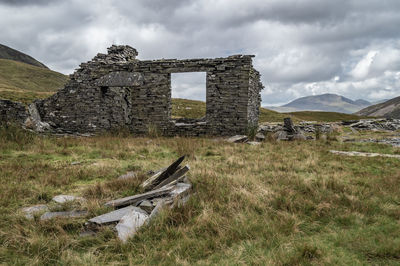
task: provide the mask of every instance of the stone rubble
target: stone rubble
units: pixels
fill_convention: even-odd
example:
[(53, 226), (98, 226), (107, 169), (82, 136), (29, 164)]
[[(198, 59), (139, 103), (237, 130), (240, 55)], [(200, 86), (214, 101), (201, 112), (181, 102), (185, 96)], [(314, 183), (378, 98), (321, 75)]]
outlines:
[(160, 171), (152, 172), (155, 173), (142, 183), (142, 187), (148, 190), (147, 192), (110, 201), (104, 205), (115, 208), (123, 207), (90, 219), (86, 224), (87, 230), (84, 232), (95, 231), (101, 226), (112, 225), (116, 224), (115, 229), (120, 240), (124, 243), (139, 230), (142, 226), (146, 224), (158, 214), (163, 207), (168, 205), (172, 207), (176, 204), (184, 204), (187, 200), (192, 187), (191, 183), (185, 183), (186, 175), (190, 168), (188, 165), (181, 167), (178, 165), (184, 160), (184, 156), (182, 156), (168, 167)]

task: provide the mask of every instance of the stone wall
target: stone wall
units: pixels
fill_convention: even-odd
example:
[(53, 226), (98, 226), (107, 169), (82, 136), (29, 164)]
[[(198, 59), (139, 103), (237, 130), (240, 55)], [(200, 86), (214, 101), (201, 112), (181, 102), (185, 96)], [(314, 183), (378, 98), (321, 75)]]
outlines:
[[(127, 46), (113, 46), (108, 49), (108, 54), (99, 54), (90, 61), (82, 64), (70, 77), (70, 81), (56, 94), (46, 99), (35, 102), (41, 121), (48, 124), (54, 133), (85, 133), (105, 131), (121, 128), (128, 128), (133, 134), (146, 134), (150, 128), (157, 128), (163, 135), (187, 135), (191, 136), (212, 135), (229, 135), (245, 133), (249, 127), (257, 124), (260, 104), (260, 92), (263, 87), (260, 81), (260, 74), (252, 67), (252, 56), (244, 55), (231, 56), (226, 58), (178, 60), (174, 59), (141, 61), (136, 59), (138, 53), (134, 48)], [(180, 72), (206, 72), (206, 117), (199, 120), (193, 120), (175, 121), (171, 119), (171, 74)]]
[(27, 110), (24, 105), (20, 103), (16, 103), (8, 100), (0, 100), (0, 125), (5, 122), (9, 122), (13, 123), (22, 124), (24, 123), (28, 116)]

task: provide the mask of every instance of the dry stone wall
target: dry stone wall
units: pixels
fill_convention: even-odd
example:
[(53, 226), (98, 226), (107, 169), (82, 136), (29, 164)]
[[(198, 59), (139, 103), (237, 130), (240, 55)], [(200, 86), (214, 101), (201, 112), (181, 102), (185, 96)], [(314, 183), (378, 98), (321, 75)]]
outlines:
[[(178, 60), (174, 59), (141, 61), (136, 59), (138, 53), (134, 48), (127, 46), (113, 46), (108, 49), (108, 54), (99, 54), (87, 63), (82, 63), (78, 69), (70, 76), (70, 80), (64, 88), (49, 98), (35, 102), (41, 121), (48, 124), (54, 133), (87, 133), (111, 130), (121, 128), (128, 128), (133, 134), (146, 134), (150, 128), (154, 128), (164, 135), (186, 135), (190, 136), (213, 135), (229, 135), (245, 133), (249, 128), (258, 124), (259, 109), (261, 100), (260, 93), (262, 86), (259, 73), (252, 67), (252, 56), (246, 55), (240, 55), (223, 58)], [(198, 120), (171, 120), (171, 74), (180, 72), (206, 72), (206, 116)]]

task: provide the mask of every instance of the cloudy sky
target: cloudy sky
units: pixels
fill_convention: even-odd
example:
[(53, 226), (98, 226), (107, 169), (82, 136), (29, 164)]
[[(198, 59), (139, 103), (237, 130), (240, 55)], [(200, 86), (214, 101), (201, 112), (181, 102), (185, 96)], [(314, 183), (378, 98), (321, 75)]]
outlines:
[[(400, 0), (129, 0), (98, 0), (94, 1), (70, 0), (0, 0), (0, 42), (31, 55), (54, 70), (67, 74), (72, 73), (80, 62), (89, 60), (99, 52), (103, 52), (112, 44), (128, 44), (139, 50), (139, 59), (219, 57), (235, 54), (255, 54), (254, 65), (261, 73), (265, 88), (262, 93), (263, 105), (275, 105), (285, 103), (298, 97), (326, 93), (336, 93), (354, 99), (362, 98), (372, 101), (400, 96)], [(193, 98), (204, 97), (204, 88), (200, 88), (205, 75), (199, 74), (191, 77), (187, 75), (177, 77), (175, 96)]]

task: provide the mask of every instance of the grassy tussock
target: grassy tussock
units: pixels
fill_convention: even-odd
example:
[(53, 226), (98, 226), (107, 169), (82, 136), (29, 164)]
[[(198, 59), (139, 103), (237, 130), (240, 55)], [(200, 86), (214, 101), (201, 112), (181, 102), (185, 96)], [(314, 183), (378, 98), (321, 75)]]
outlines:
[[(89, 138), (59, 138), (34, 136), (20, 147), (16, 139), (11, 138), (1, 142), (0, 165), (0, 261), (7, 264), (86, 264), (90, 265), (109, 264), (260, 264), (290, 265), (311, 264), (398, 264), (400, 260), (400, 205), (400, 161), (392, 158), (373, 158), (339, 157), (329, 153), (329, 149), (398, 153), (398, 149), (382, 145), (342, 143), (328, 138), (313, 142), (265, 142), (259, 146), (226, 143), (218, 140), (202, 138), (135, 138), (128, 136), (117, 137), (108, 135)], [(78, 238), (78, 235), (86, 219), (53, 220), (44, 222), (26, 220), (15, 210), (28, 205), (50, 202), (53, 196), (60, 193), (69, 193), (85, 197), (89, 200), (82, 207), (88, 210), (91, 217), (108, 211), (102, 206), (105, 201), (141, 191), (139, 187), (147, 170), (162, 168), (183, 153), (188, 155), (187, 163), (191, 165), (190, 178), (195, 193), (185, 206), (164, 210), (161, 215), (124, 245), (117, 240), (112, 230), (105, 228), (95, 237)], [(139, 179), (117, 180), (118, 176), (129, 170), (138, 171)], [(82, 162), (71, 166), (74, 161)]]

